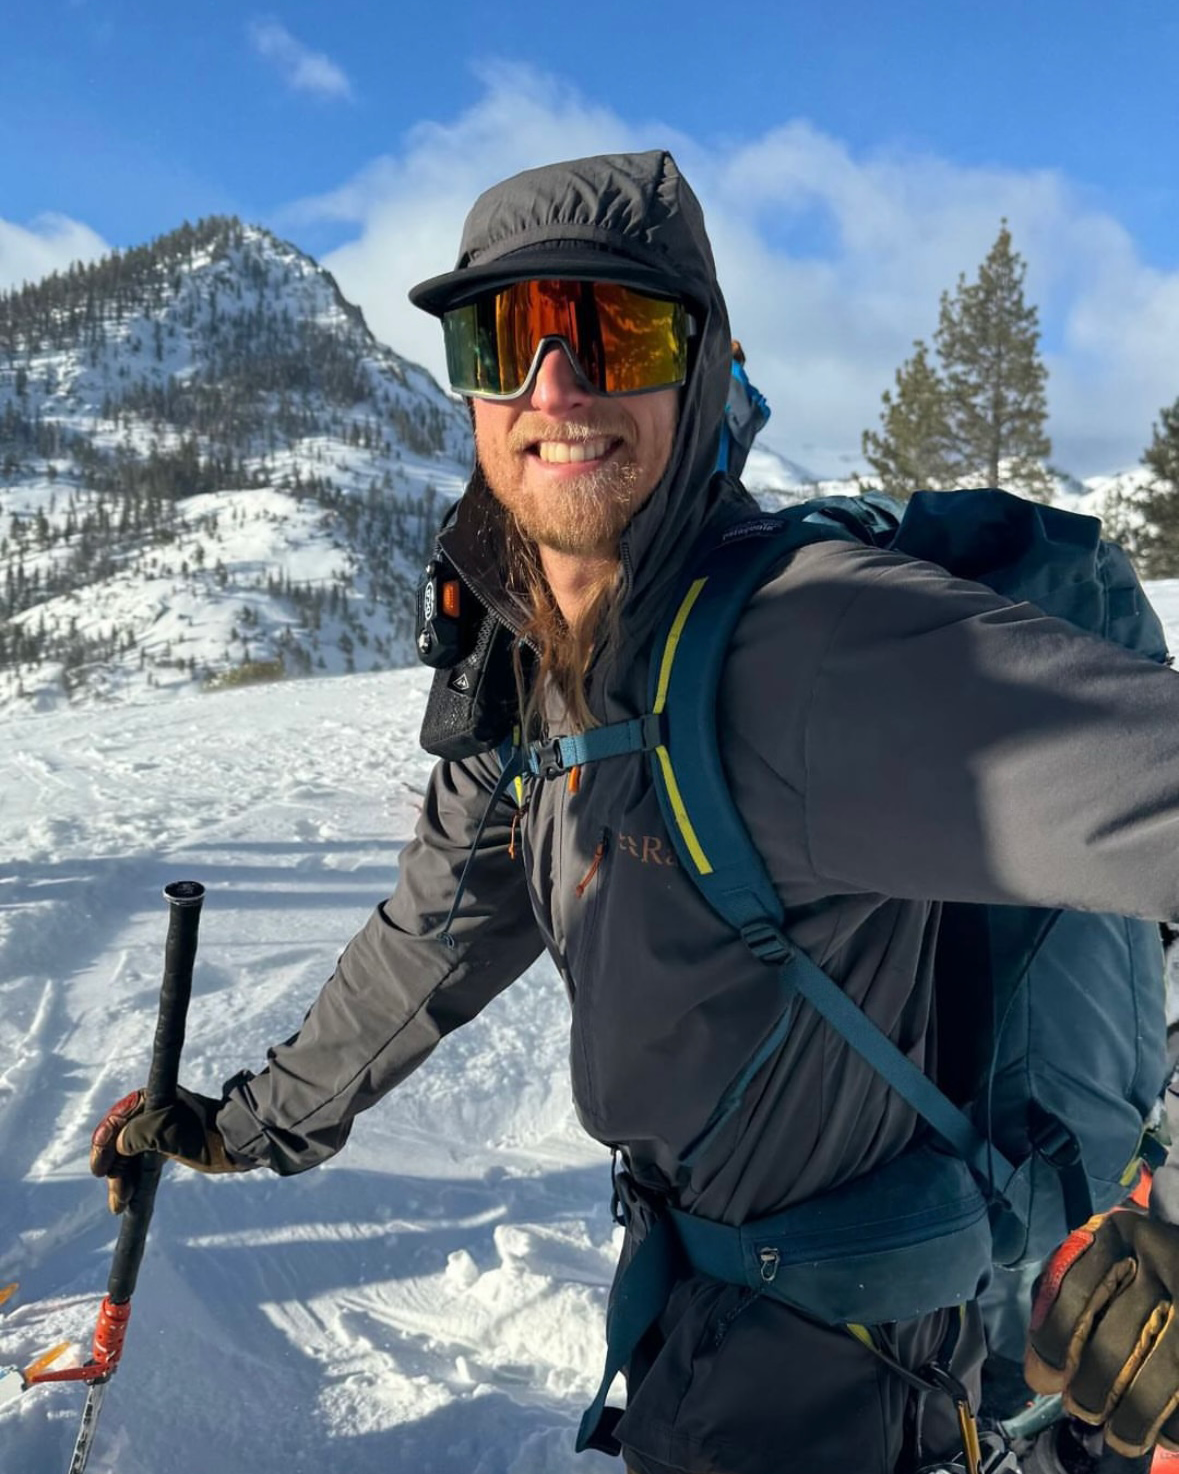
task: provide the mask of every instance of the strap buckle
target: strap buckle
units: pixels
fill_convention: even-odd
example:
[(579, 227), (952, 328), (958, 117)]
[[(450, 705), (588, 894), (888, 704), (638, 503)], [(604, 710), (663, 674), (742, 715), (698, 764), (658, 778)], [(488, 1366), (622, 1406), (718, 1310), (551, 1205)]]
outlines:
[(539, 746), (536, 750), (536, 759), (540, 769), (540, 776), (546, 780), (554, 780), (566, 772), (566, 765), (561, 748), (561, 739), (555, 739), (545, 746)]
[(1034, 1149), (1046, 1162), (1058, 1171), (1076, 1165), (1081, 1159), (1081, 1148), (1076, 1136), (1059, 1118), (1037, 1104), (1033, 1103), (1029, 1125), (1029, 1138)]
[(740, 932), (742, 939), (757, 959), (768, 964), (792, 962), (798, 951), (776, 924), (765, 918), (760, 918), (742, 925)]
[(642, 744), (641, 751), (650, 752), (661, 746), (665, 746), (667, 739), (667, 729), (666, 712), (651, 712), (645, 714), (639, 719)]
[(534, 741), (521, 751), (523, 766), (533, 777), (545, 780), (551, 780), (559, 777), (565, 772), (567, 767), (562, 749), (563, 739), (557, 738), (547, 742)]

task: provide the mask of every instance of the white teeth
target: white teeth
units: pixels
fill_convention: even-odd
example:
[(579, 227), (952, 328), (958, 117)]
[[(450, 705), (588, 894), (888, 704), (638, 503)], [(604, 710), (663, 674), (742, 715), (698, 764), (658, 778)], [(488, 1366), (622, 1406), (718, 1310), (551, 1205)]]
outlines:
[(575, 444), (557, 441), (551, 442), (539, 442), (537, 448), (540, 459), (546, 462), (560, 464), (581, 462), (599, 459), (606, 455), (610, 446), (609, 439), (599, 439)]

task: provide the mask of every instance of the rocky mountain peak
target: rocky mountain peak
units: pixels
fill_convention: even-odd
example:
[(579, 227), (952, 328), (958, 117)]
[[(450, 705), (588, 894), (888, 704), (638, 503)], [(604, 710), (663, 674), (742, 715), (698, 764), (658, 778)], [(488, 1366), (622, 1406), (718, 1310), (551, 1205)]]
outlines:
[(470, 454), (467, 414), (426, 372), (377, 342), (328, 272), (299, 250), (264, 230), (230, 217), (214, 217), (0, 296), (0, 704), (55, 702), (292, 672), (377, 668), (409, 659), (410, 589), (444, 502), (460, 490)]

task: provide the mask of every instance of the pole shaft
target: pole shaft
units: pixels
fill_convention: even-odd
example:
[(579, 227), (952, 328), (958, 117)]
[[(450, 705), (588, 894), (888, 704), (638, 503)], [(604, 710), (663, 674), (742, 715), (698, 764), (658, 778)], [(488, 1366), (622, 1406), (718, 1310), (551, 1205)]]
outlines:
[(108, 1382), (91, 1383), (88, 1389), (80, 1426), (70, 1464), (68, 1474), (84, 1474), (92, 1447), (98, 1419)]
[[(146, 1097), (148, 1108), (162, 1108), (175, 1101), (181, 1051), (183, 1047), (204, 888), (195, 882), (181, 881), (164, 888), (170, 909), (164, 971)], [(108, 1296), (117, 1306), (129, 1301), (134, 1291), (159, 1183), (162, 1160), (156, 1153), (144, 1153), (139, 1185), (123, 1214), (108, 1281)]]

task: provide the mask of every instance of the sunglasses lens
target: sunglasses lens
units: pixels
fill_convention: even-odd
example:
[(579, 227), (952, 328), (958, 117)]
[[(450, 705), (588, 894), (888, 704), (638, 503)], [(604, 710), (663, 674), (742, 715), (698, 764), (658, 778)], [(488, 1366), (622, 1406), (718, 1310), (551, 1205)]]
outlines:
[(482, 301), (470, 303), (447, 312), (443, 318), (443, 330), (449, 380), (457, 393), (476, 395), (500, 395), (508, 391), (504, 390), (494, 331), (494, 319), (489, 325)]
[(677, 385), (686, 379), (689, 318), (683, 305), (610, 283), (549, 280), (517, 282), (446, 313), (442, 319), (451, 387), (463, 394), (506, 397), (518, 393), (527, 382), (539, 343), (547, 337), (560, 337), (568, 343), (586, 381), (600, 393), (623, 394)]

